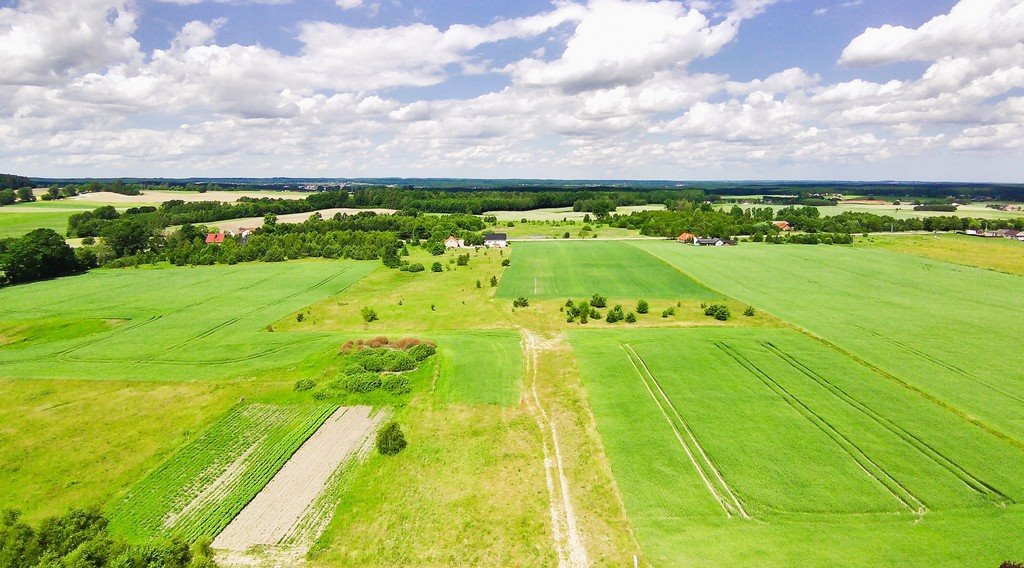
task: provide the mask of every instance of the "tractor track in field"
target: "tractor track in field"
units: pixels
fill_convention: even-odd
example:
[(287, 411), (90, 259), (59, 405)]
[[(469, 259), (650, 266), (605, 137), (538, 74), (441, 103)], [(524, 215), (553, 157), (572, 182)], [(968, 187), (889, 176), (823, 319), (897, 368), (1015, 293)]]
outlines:
[(565, 470), (556, 427), (554, 422), (544, 409), (537, 391), (538, 373), (538, 352), (551, 349), (552, 342), (531, 331), (521, 328), (525, 361), (525, 374), (529, 382), (529, 390), (525, 398), (530, 412), (534, 417), (542, 436), (542, 444), (546, 480), (549, 496), (549, 505), (552, 527), (552, 533), (560, 568), (586, 568), (590, 565), (581, 533), (577, 524), (575, 511), (572, 504), (569, 485)]
[(814, 381), (838, 398), (914, 448), (920, 453), (947, 471), (970, 489), (997, 503), (1012, 504), (1013, 500), (992, 485), (979, 478), (920, 438), (864, 404), (823, 376), (779, 348), (769, 341), (760, 341), (761, 345), (795, 369)]
[[(621, 344), (622, 348), (654, 401), (670, 426), (694, 468), (700, 476), (709, 492), (722, 507), (728, 518), (737, 515), (745, 519), (751, 519), (742, 502), (725, 480), (687, 423), (662, 388), (660, 383), (643, 360), (629, 344)], [(684, 436), (665, 408), (666, 403), (687, 436)], [(652, 388), (652, 382), (662, 398), (658, 397)]]
[(725, 343), (717, 340), (714, 344), (730, 358), (757, 378), (770, 390), (780, 397), (792, 408), (815, 426), (836, 443), (864, 472), (881, 486), (904, 507), (919, 517), (927, 513), (928, 508), (914, 493), (876, 462), (853, 441), (791, 393), (784, 387), (747, 358)]

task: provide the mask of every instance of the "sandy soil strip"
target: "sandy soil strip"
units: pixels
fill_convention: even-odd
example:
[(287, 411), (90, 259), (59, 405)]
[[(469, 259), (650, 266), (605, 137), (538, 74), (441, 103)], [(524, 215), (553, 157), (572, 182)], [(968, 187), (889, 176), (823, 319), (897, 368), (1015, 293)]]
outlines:
[[(366, 209), (344, 208), (332, 208), (318, 211), (281, 215), (277, 219), (279, 223), (300, 223), (310, 218), (313, 214), (319, 212), (324, 219), (331, 219), (335, 214), (352, 215), (360, 212), (371, 211), (380, 214), (391, 214), (396, 212), (392, 209)], [(240, 227), (252, 228), (262, 227), (265, 217), (251, 217), (216, 222), (202, 223), (208, 226), (220, 228), (222, 231), (237, 232)]]
[[(558, 554), (560, 568), (584, 568), (589, 566), (586, 550), (576, 520), (575, 512), (571, 502), (569, 484), (565, 472), (561, 450), (559, 446), (557, 428), (544, 409), (539, 398), (536, 387), (538, 371), (538, 351), (551, 349), (552, 343), (525, 329), (522, 329), (524, 349), (530, 381), (530, 394), (526, 398), (543, 436), (542, 444), (546, 477), (549, 494), (553, 536)], [(549, 449), (549, 440), (553, 451)]]
[(360, 448), (368, 437), (372, 435), (384, 416), (384, 412), (370, 417), (371, 408), (366, 406), (339, 408), (299, 449), (267, 485), (214, 540), (213, 548), (236, 552), (243, 552), (255, 546), (273, 546), (290, 537), (325, 488), (335, 471)]

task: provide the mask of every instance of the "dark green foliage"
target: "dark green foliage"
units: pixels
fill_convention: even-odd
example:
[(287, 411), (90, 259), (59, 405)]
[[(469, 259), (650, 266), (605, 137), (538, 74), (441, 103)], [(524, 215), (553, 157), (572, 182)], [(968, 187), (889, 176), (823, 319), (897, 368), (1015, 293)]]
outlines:
[(513, 300), (513, 307), (528, 307), (530, 301), (525, 297), (521, 296)]
[(443, 267), (441, 263), (439, 262), (434, 262), (431, 267), (431, 271), (437, 273), (441, 272), (443, 271)]
[(510, 264), (510, 260), (508, 259), (503, 259), (501, 262), (501, 266), (506, 267), (508, 267)]
[(492, 275), (489, 282), (491, 287), (496, 287), (498, 283), (498, 280), (496, 276)]
[(481, 289), (482, 288), (482, 284), (479, 278), (476, 281), (476, 287), (477, 289)]
[(401, 395), (409, 393), (411, 390), (410, 382), (408, 377), (401, 375), (385, 375), (382, 380), (382, 389), (394, 395)]
[(57, 233), (49, 229), (36, 229), (19, 238), (0, 240), (0, 283), (6, 282), (15, 284), (29, 282), (73, 274), (84, 270), (75, 253)]
[(633, 312), (629, 312), (625, 317), (624, 321), (627, 323), (633, 323), (637, 322), (635, 314)]
[(131, 546), (109, 534), (107, 520), (98, 511), (73, 509), (64, 515), (43, 520), (36, 529), (21, 521), (19, 513), (9, 510), (0, 512), (0, 566), (10, 568), (215, 568), (216, 564), (211, 559), (212, 552), (208, 544), (200, 543), (193, 549), (178, 539), (164, 539), (135, 546)]
[(6, 189), (0, 190), (0, 206), (11, 205), (15, 204), (17, 200), (17, 196), (13, 189)]
[(356, 373), (358, 374), (344, 375), (338, 382), (340, 387), (349, 392), (358, 393), (367, 393), (376, 390), (382, 386), (382, 380), (379, 373), (371, 372)]
[(405, 264), (401, 266), (400, 270), (413, 273), (421, 272), (425, 270), (424, 264), (418, 263), (413, 263), (411, 264)]
[(416, 361), (421, 362), (432, 356), (436, 353), (436, 347), (428, 343), (420, 343), (422, 344), (415, 345), (408, 349), (407, 353), (415, 359)]
[(364, 307), (360, 310), (360, 314), (365, 323), (369, 323), (377, 320), (378, 316), (377, 312), (373, 309), (369, 307)]
[(649, 311), (649, 303), (645, 300), (642, 299), (637, 302), (636, 312), (640, 314), (647, 314)]
[(704, 314), (709, 317), (713, 317), (718, 320), (725, 321), (730, 318), (731, 314), (728, 306), (721, 304), (711, 304), (705, 308)]
[(19, 202), (32, 202), (37, 201), (30, 187), (22, 187), (16, 191), (16, 195)]
[(594, 294), (590, 301), (590, 305), (597, 308), (602, 308), (606, 307), (607, 303), (607, 299), (605, 297), (598, 294)]
[(749, 306), (744, 310), (743, 314), (744, 316), (751, 317), (755, 315), (755, 311), (753, 307)]
[(466, 254), (462, 254), (457, 257), (456, 264), (459, 266), (465, 266), (469, 264), (470, 256), (467, 252)]
[(676, 311), (674, 307), (670, 307), (662, 311), (661, 317), (663, 318), (667, 318), (676, 315)]
[(408, 352), (387, 347), (367, 348), (356, 351), (350, 357), (351, 363), (358, 365), (370, 372), (401, 372), (414, 370), (417, 366), (418, 360)]
[(377, 449), (382, 455), (389, 456), (396, 455), (407, 447), (407, 442), (404, 434), (397, 423), (391, 421), (379, 431), (376, 438), (376, 445)]
[(312, 389), (316, 386), (316, 382), (312, 379), (308, 378), (304, 379), (297, 380), (294, 386), (294, 391), (298, 392), (302, 392), (307, 391)]
[(621, 305), (616, 305), (607, 313), (606, 318), (607, 323), (616, 323), (625, 319), (624, 311)]

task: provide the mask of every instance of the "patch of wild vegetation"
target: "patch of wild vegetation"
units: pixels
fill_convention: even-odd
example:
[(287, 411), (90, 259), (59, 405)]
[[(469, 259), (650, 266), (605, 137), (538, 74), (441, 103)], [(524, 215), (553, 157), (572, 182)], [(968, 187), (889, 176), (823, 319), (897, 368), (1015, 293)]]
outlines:
[[(393, 341), (382, 335), (371, 339), (348, 340), (341, 348), (340, 354), (345, 357), (345, 367), (339, 376), (314, 392), (313, 399), (324, 400), (340, 397), (347, 393), (364, 394), (382, 390), (396, 396), (411, 392), (411, 382), (406, 374), (419, 368), (421, 364), (436, 353), (436, 346), (433, 342), (412, 338), (404, 338)], [(315, 381), (307, 378), (296, 382), (294, 390), (301, 392), (313, 390), (317, 385)]]

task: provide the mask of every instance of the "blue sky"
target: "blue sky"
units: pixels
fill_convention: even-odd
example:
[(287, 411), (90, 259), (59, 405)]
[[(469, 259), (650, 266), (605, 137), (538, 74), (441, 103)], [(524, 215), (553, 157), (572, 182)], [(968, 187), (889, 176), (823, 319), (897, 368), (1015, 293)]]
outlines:
[(42, 176), (406, 176), (727, 179), (881, 179), (1022, 181), (1018, 164), (1024, 161), (1024, 0), (695, 0), (682, 2), (629, 0), (424, 2), (404, 0), (82, 0), (59, 6), (44, 0), (0, 0), (0, 57), (13, 63), (0, 69), (0, 171)]

